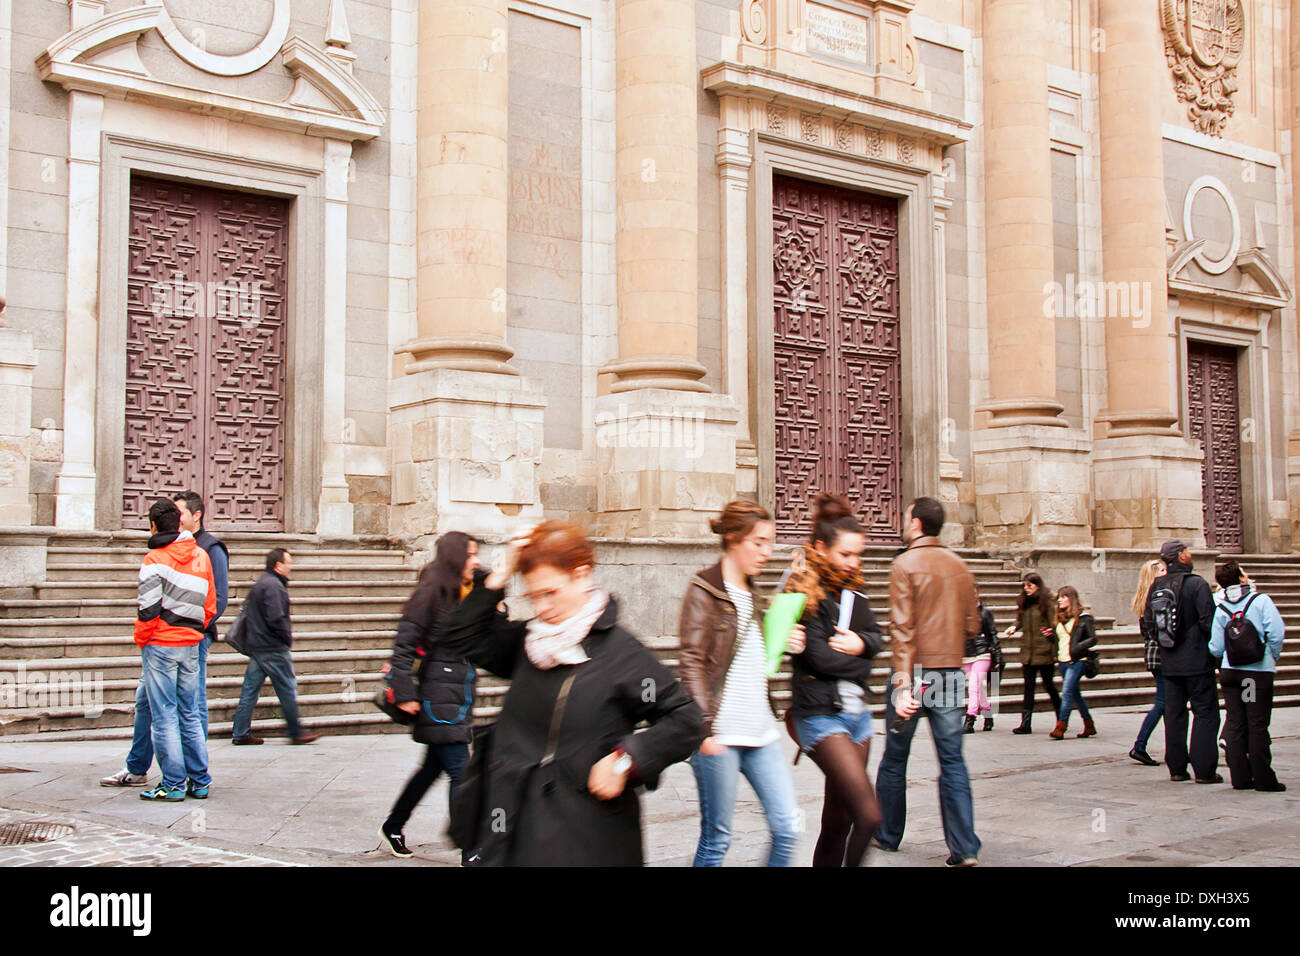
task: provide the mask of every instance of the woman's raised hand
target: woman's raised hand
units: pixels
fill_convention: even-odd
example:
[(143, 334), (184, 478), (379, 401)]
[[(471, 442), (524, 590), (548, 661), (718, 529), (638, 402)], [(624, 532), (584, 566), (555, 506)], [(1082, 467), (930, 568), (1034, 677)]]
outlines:
[(517, 569), (520, 552), (531, 536), (534, 526), (530, 526), (515, 533), (510, 540), (497, 565), (488, 577), (484, 583), (486, 588), (493, 590), (503, 590)]

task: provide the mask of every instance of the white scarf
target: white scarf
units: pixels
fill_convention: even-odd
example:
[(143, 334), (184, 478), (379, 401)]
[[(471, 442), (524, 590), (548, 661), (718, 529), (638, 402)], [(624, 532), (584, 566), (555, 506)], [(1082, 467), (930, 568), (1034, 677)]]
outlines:
[(540, 618), (534, 618), (527, 623), (527, 634), (525, 640), (525, 650), (529, 659), (538, 669), (549, 670), (556, 666), (580, 664), (590, 659), (580, 645), (606, 608), (609, 599), (607, 592), (593, 587), (585, 604), (577, 613), (566, 620), (553, 625), (544, 623)]

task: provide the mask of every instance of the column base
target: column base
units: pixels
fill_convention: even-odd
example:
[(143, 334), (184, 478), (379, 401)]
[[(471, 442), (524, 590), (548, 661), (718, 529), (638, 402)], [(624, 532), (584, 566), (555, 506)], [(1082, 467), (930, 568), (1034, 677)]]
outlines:
[(31, 427), (31, 392), (36, 359), (32, 334), (22, 330), (0, 327), (0, 526), (31, 526), (32, 510), (30, 495), (30, 468), (32, 448)]
[(736, 496), (736, 428), (740, 413), (730, 396), (707, 393), (689, 394), (667, 389), (639, 389), (598, 397), (596, 405), (597, 469), (597, 512), (592, 519), (592, 532), (600, 536), (696, 539), (709, 535), (708, 520)]
[(1092, 543), (1088, 458), (1091, 442), (1052, 425), (1018, 425), (983, 429), (974, 433), (972, 449), (976, 519), (976, 545), (981, 548), (1090, 547)]
[(1138, 436), (1110, 437), (1095, 442), (1093, 456), (1094, 514), (1096, 545), (1102, 548), (1132, 548), (1157, 549), (1166, 540), (1179, 537), (1197, 549), (1205, 547), (1201, 477), (1202, 454), (1199, 442), (1179, 437), (1149, 434)]
[(66, 470), (60, 472), (56, 479), (55, 512), (55, 526), (62, 530), (94, 530), (96, 509), (96, 477), (93, 469), (65, 466)]
[(333, 536), (351, 536), (354, 532), (354, 506), (350, 501), (349, 488), (345, 479), (341, 483), (327, 479), (322, 485), (319, 501), (318, 534)]
[(940, 458), (938, 499), (944, 508), (945, 520), (940, 536), (940, 542), (951, 548), (960, 548), (965, 546), (965, 528), (961, 520), (961, 510), (960, 493), (962, 474), (959, 462), (950, 456), (943, 454)]
[(392, 476), (391, 535), (400, 536), (438, 535), (454, 529), (480, 535), (507, 535), (525, 523), (543, 518), (537, 480), (543, 449), (543, 415), (547, 402), (533, 381), (513, 375), (439, 368), (395, 378), (390, 387)]

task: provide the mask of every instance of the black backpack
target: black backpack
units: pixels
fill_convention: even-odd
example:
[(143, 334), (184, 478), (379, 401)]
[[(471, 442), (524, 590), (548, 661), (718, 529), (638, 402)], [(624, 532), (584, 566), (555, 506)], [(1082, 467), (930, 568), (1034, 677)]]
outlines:
[(1237, 667), (1261, 662), (1264, 655), (1264, 643), (1254, 625), (1246, 617), (1247, 611), (1257, 594), (1251, 594), (1239, 612), (1231, 612), (1224, 629), (1226, 657), (1230, 667)]
[(1168, 576), (1162, 585), (1151, 594), (1148, 604), (1153, 620), (1157, 642), (1161, 648), (1170, 649), (1176, 647), (1180, 636), (1178, 628), (1178, 612), (1182, 587), (1187, 575), (1183, 573), (1176, 576), (1177, 584), (1172, 583), (1174, 576)]

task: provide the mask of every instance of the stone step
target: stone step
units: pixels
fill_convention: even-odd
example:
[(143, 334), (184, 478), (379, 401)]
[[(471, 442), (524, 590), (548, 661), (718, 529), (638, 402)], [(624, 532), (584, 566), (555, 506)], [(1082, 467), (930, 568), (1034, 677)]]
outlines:
[[(294, 562), (293, 582), (314, 581), (351, 580), (406, 584), (412, 588), (418, 575), (418, 569), (407, 567), (376, 567), (368, 565), (312, 564)], [(45, 578), (48, 583), (93, 582), (100, 583), (117, 583), (138, 581), (140, 563), (119, 566), (83, 563), (48, 566)], [(229, 577), (236, 587), (249, 587), (265, 569), (262, 564), (232, 564)]]
[[(134, 621), (137, 605), (135, 597), (119, 598), (70, 600), (9, 600), (0, 605), (0, 621), (20, 619), (56, 618), (72, 624), (88, 618), (117, 618), (129, 624)], [(292, 593), (292, 618), (296, 622), (300, 616), (329, 615), (343, 609), (357, 608), (365, 613), (390, 615), (395, 623), (399, 616), (407, 598), (375, 596), (364, 590), (360, 595), (319, 597), (299, 595), (295, 589)], [(242, 607), (243, 597), (238, 595), (231, 598), (222, 619), (232, 621)]]
[[(300, 556), (302, 564), (361, 565), (379, 567), (407, 567), (411, 563), (406, 552), (398, 550), (362, 549), (314, 549), (295, 553), (295, 558)], [(127, 550), (114, 548), (91, 548), (52, 546), (47, 549), (47, 566), (56, 567), (70, 565), (101, 564), (108, 567), (137, 566), (148, 548)], [(264, 567), (265, 555), (271, 549), (252, 549), (245, 547), (227, 547), (233, 565), (256, 565)], [(300, 563), (295, 559), (295, 567)]]
[[(290, 587), (291, 598), (295, 603), (304, 598), (349, 596), (363, 593), (367, 596), (391, 598), (404, 602), (412, 593), (414, 582), (400, 582), (388, 583), (380, 581), (340, 580), (305, 581), (294, 579)], [(93, 582), (46, 582), (35, 586), (31, 597), (22, 600), (59, 601), (102, 600), (126, 600), (133, 603), (137, 593), (137, 580), (115, 583)], [(235, 582), (236, 597), (246, 592), (253, 579)]]
[[(385, 630), (395, 633), (398, 614), (354, 613), (341, 613), (337, 610), (331, 613), (293, 615), (294, 636), (327, 630), (346, 628), (353, 631)], [(74, 640), (66, 634), (71, 622), (58, 618), (0, 618), (0, 641), (24, 638), (43, 638), (58, 634), (61, 641)], [(84, 617), (75, 619), (77, 637), (131, 637), (134, 622), (133, 617)]]

